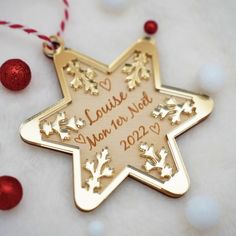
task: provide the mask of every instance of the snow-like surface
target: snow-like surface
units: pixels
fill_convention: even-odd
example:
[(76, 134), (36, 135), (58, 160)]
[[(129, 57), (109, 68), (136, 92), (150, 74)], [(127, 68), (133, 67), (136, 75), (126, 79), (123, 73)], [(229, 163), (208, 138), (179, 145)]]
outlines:
[[(18, 130), (21, 122), (57, 101), (61, 96), (52, 62), (43, 55), (40, 41), (23, 33), (0, 27), (0, 63), (10, 58), (20, 58), (28, 62), (32, 70), (33, 76), (32, 82), (26, 90), (19, 93), (12, 93), (0, 86), (0, 175), (13, 175), (21, 181), (24, 187), (24, 199), (18, 207), (8, 212), (0, 212), (0, 235), (3, 236), (88, 235), (88, 228), (95, 220), (104, 223), (105, 235), (179, 235), (183, 236), (208, 235), (236, 235), (235, 219), (236, 205), (234, 200), (236, 196), (235, 179), (235, 129), (236, 109), (234, 104), (236, 97), (236, 31), (235, 27), (236, 17), (236, 0), (177, 0), (133, 0), (122, 13), (107, 13), (96, 1), (75, 0), (71, 2), (71, 18), (64, 37), (66, 45), (105, 63), (109, 63), (141, 36), (143, 23), (151, 17), (159, 22), (160, 30), (155, 37), (158, 44), (162, 79), (165, 84), (199, 92), (195, 76), (202, 65), (216, 62), (224, 67), (229, 79), (220, 94), (214, 96), (216, 105), (214, 112), (210, 118), (181, 136), (177, 141), (191, 179), (191, 188), (186, 195), (178, 199), (172, 199), (132, 179), (127, 179), (96, 211), (84, 213), (76, 209), (73, 200), (72, 169), (72, 161), (69, 155), (28, 145), (20, 139)], [(51, 1), (9, 0), (0, 2), (0, 19), (10, 20), (28, 25), (50, 35), (56, 32), (63, 12), (61, 1)], [(201, 194), (214, 196), (221, 210), (220, 222), (217, 226), (206, 232), (199, 232), (189, 225), (184, 215), (184, 209), (188, 199)]]

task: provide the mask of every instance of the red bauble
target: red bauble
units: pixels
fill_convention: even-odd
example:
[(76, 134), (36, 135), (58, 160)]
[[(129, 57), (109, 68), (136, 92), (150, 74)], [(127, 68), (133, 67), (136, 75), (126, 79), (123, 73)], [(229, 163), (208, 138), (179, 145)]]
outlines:
[(146, 33), (151, 35), (156, 33), (158, 29), (158, 25), (156, 21), (150, 20), (149, 20), (145, 22), (144, 26), (144, 30)]
[(9, 176), (1, 176), (0, 179), (0, 209), (3, 210), (8, 210), (15, 207), (21, 200), (23, 195), (23, 190), (21, 184), (16, 178)]
[(0, 81), (2, 82), (3, 86), (10, 90), (16, 91), (21, 90), (28, 86), (30, 82), (31, 78), (31, 71), (28, 65), (23, 61), (19, 59), (11, 59), (9, 60), (8, 60), (1, 66), (0, 71)]

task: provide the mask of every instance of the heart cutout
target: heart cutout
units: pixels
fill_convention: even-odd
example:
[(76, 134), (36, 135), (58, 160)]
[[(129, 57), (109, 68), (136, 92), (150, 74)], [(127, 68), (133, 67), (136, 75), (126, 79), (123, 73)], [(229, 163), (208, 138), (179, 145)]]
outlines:
[(80, 134), (78, 134), (78, 135), (74, 140), (78, 143), (82, 144), (86, 144), (86, 141), (84, 135)]
[(99, 82), (99, 85), (104, 89), (108, 91), (112, 90), (111, 89), (111, 82), (109, 78), (105, 78), (104, 80)]
[(160, 127), (159, 123), (155, 122), (157, 123), (154, 123), (154, 125), (150, 125), (149, 128), (152, 132), (158, 135), (160, 134)]

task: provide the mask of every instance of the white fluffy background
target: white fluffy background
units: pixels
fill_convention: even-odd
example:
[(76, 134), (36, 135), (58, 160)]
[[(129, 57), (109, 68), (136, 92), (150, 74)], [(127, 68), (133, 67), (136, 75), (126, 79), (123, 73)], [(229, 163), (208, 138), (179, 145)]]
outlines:
[[(105, 235), (186, 235), (190, 236), (201, 235), (236, 235), (236, 193), (235, 182), (236, 176), (235, 131), (236, 108), (235, 104), (236, 94), (236, 0), (133, 0), (122, 14), (109, 13), (100, 8), (96, 1), (75, 0), (71, 2), (71, 18), (64, 37), (68, 46), (108, 64), (143, 34), (142, 29), (143, 24), (149, 17), (159, 21), (160, 29), (156, 38), (158, 44), (162, 78), (165, 84), (195, 91), (199, 91), (196, 81), (196, 74), (200, 67), (207, 63), (219, 63), (226, 69), (228, 80), (222, 92), (214, 96), (216, 105), (214, 112), (210, 118), (178, 138), (178, 143), (191, 179), (191, 188), (186, 195), (178, 199), (169, 198), (132, 179), (128, 179), (95, 211), (87, 213), (77, 210), (73, 202), (72, 173), (72, 165), (71, 158), (65, 154), (28, 145), (20, 139), (18, 130), (21, 122), (57, 101), (61, 96), (52, 62), (43, 55), (40, 41), (21, 32), (0, 28), (0, 64), (10, 58), (21, 58), (30, 65), (33, 75), (32, 84), (25, 90), (18, 93), (9, 92), (0, 85), (0, 175), (14, 175), (21, 181), (24, 187), (24, 199), (18, 207), (10, 211), (0, 212), (0, 236), (7, 236), (88, 235), (88, 224), (97, 219), (105, 224)], [(9, 0), (0, 2), (0, 19), (10, 20), (34, 27), (49, 35), (55, 33), (62, 15), (62, 5), (60, 0)], [(184, 215), (184, 208), (188, 199), (194, 196), (203, 194), (214, 197), (220, 205), (221, 215), (219, 224), (210, 230), (201, 232), (189, 225)]]

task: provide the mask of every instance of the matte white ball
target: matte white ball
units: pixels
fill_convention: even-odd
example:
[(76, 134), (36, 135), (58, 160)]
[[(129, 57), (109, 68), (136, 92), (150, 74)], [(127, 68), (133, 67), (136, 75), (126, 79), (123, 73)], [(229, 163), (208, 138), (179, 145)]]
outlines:
[(224, 69), (219, 65), (215, 64), (206, 64), (200, 68), (198, 75), (198, 78), (199, 84), (201, 88), (204, 92), (213, 93), (220, 91), (220, 90), (224, 84), (226, 77)]
[(211, 228), (219, 222), (220, 214), (220, 212), (218, 204), (212, 197), (208, 196), (197, 196), (189, 199), (186, 205), (185, 211), (186, 217), (189, 223), (197, 229), (202, 230), (210, 229)]
[(104, 9), (109, 10), (107, 11), (119, 12), (123, 11), (127, 7), (127, 3), (130, 1), (127, 0), (99, 0), (101, 5)]
[(97, 220), (93, 220), (95, 221), (90, 222), (88, 226), (88, 235), (91, 236), (103, 236), (104, 234), (104, 226), (103, 222)]

